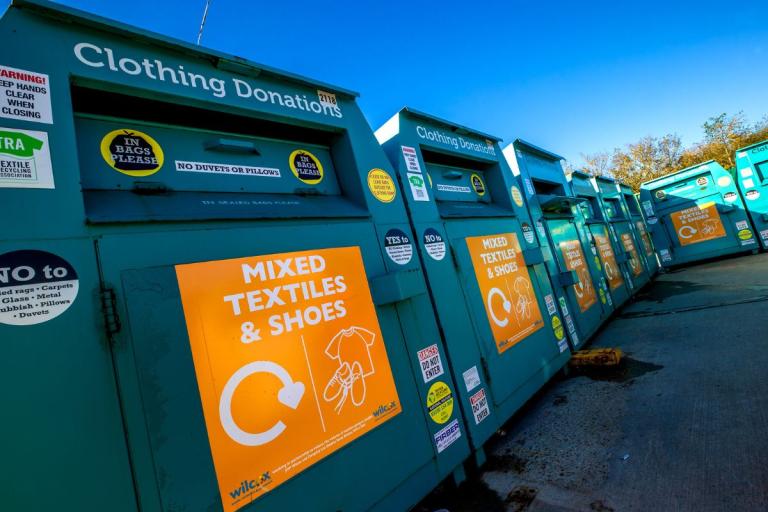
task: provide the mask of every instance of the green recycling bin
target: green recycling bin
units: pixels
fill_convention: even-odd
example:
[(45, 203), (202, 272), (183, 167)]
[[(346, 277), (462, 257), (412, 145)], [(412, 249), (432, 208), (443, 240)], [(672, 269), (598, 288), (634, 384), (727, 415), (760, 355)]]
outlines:
[(710, 161), (643, 183), (640, 192), (640, 203), (650, 231), (652, 240), (662, 266), (666, 267), (682, 265), (698, 261), (734, 254), (756, 251), (758, 247), (745, 207), (731, 174), (715, 161)]
[(627, 271), (625, 262), (621, 263), (621, 256), (624, 252), (609, 223), (606, 213), (603, 208), (595, 182), (592, 176), (584, 172), (574, 171), (571, 176), (571, 185), (574, 196), (584, 200), (578, 206), (584, 221), (591, 247), (598, 256), (602, 270), (602, 277), (607, 285), (608, 291), (607, 296), (608, 304), (616, 309), (625, 303), (633, 294), (632, 281), (626, 277)]
[(521, 194), (501, 153), (498, 138), (407, 108), (400, 111), (375, 132), (398, 173), (403, 197), (407, 204), (420, 256), (458, 391), (468, 431), (479, 462), (483, 457), (482, 444), (566, 362), (570, 355), (561, 317), (543, 263), (543, 256)]
[(641, 252), (641, 259), (651, 280), (658, 272), (660, 267), (656, 253), (652, 243), (648, 229), (640, 208), (638, 194), (635, 193), (630, 186), (622, 182), (618, 182), (619, 189), (621, 193), (622, 206), (631, 220), (631, 227), (637, 245), (642, 248)]
[(570, 312), (566, 322), (572, 345), (578, 349), (594, 334), (611, 313), (612, 309), (608, 304), (608, 290), (603, 277), (600, 259), (592, 248), (579, 206), (584, 200), (574, 196), (561, 164), (562, 157), (519, 139), (506, 148), (507, 158), (515, 158), (520, 173), (519, 178), (543, 247), (548, 270), (563, 313)]
[(633, 291), (637, 291), (650, 281), (650, 275), (644, 262), (642, 242), (636, 235), (636, 231), (633, 227), (633, 221), (626, 206), (620, 186), (616, 180), (606, 177), (596, 177), (595, 180), (599, 193), (600, 200), (609, 223), (609, 229), (614, 233), (614, 237), (619, 243), (619, 261), (625, 263), (626, 272), (625, 279), (631, 284)]
[(2, 405), (7, 414), (0, 427), (3, 443), (0, 485), (4, 510), (151, 511), (406, 510), (454, 470), (459, 477), (470, 451), (456, 386), (443, 347), (396, 175), (356, 103), (355, 93), (44, 2), (15, 0), (0, 22), (6, 50), (0, 63), (2, 146), (0, 153), (0, 320)]
[(758, 235), (762, 249), (768, 249), (768, 141), (764, 141), (739, 149), (736, 153), (736, 181), (747, 212)]

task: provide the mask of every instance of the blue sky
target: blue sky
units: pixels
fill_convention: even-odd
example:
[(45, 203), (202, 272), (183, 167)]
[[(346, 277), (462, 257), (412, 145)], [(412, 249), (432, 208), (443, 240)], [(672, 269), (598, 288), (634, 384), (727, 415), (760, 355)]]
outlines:
[[(203, 39), (203, 45), (361, 92), (361, 108), (375, 130), (404, 104), (503, 138), (507, 144), (519, 136), (579, 163), (580, 153), (609, 150), (647, 135), (679, 134), (687, 146), (701, 138), (701, 123), (717, 113), (743, 111), (752, 122), (768, 114), (768, 8), (764, 0), (728, 3), (690, 2), (441, 2), (350, 2), (213, 0)], [(135, 0), (124, 2), (97, 0), (68, 0), (62, 3), (188, 41), (195, 40), (205, 0)]]

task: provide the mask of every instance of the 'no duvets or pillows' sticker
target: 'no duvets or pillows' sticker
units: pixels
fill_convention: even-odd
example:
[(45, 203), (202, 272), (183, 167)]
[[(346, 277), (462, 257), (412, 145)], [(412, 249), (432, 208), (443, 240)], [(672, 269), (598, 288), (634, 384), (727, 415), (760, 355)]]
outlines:
[(396, 198), (396, 186), (391, 176), (385, 171), (381, 169), (375, 168), (369, 171), (367, 178), (367, 183), (370, 191), (376, 199), (384, 203), (390, 203)]
[(289, 165), (295, 177), (306, 184), (315, 185), (321, 182), (324, 176), (324, 172), (323, 167), (319, 159), (313, 154), (303, 149), (299, 149), (292, 152), (289, 157)]
[(439, 261), (445, 257), (446, 253), (446, 245), (441, 234), (433, 228), (427, 228), (423, 234), (423, 241), (424, 247), (428, 255), (434, 260)]
[(102, 139), (100, 146), (101, 155), (107, 164), (115, 170), (131, 177), (144, 177), (152, 175), (160, 170), (164, 162), (164, 153), (157, 141), (147, 134), (136, 130), (128, 129), (119, 129), (107, 133)]
[(397, 264), (404, 265), (411, 261), (413, 253), (413, 247), (409, 236), (401, 230), (397, 229), (390, 229), (385, 236), (385, 251), (390, 259)]
[(0, 323), (11, 325), (25, 326), (43, 323), (60, 315), (70, 307), (78, 295), (79, 281), (75, 269), (64, 259), (51, 253), (37, 250), (20, 250), (0, 254)]

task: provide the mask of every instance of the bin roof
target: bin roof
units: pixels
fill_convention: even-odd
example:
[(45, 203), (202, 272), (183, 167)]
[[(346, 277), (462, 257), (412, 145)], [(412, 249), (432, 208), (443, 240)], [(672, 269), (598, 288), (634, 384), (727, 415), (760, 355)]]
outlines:
[(402, 113), (406, 113), (413, 117), (418, 117), (430, 121), (436, 122), (450, 127), (459, 132), (463, 131), (467, 133), (485, 138), (499, 143), (502, 139), (498, 137), (455, 123), (446, 120), (406, 106), (399, 111)]
[(546, 159), (559, 161), (560, 160), (564, 160), (564, 157), (551, 152), (518, 138), (513, 143), (516, 149), (521, 147), (527, 151), (535, 154)]
[(268, 75), (289, 80), (313, 87), (319, 87), (334, 92), (358, 98), (359, 93), (330, 84), (260, 64), (244, 58), (195, 45), (187, 42), (142, 29), (83, 11), (44, 0), (13, 0), (11, 7), (23, 9), (49, 16), (61, 21), (69, 21), (117, 35), (126, 36), (139, 41), (161, 46), (196, 56), (213, 57), (227, 63), (232, 67), (248, 68), (251, 73)]

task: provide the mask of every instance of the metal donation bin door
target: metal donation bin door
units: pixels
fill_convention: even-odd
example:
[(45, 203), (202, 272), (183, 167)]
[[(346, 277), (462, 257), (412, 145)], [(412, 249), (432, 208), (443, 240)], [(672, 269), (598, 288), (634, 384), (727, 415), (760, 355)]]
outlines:
[(638, 198), (629, 185), (619, 182), (617, 184), (619, 188), (622, 206), (628, 216), (631, 220), (630, 227), (633, 233), (635, 240), (637, 246), (643, 248), (640, 252), (649, 278), (653, 278), (657, 273), (659, 269), (659, 263), (643, 216), (640, 209)]
[(609, 228), (613, 233), (619, 244), (620, 261), (625, 262), (626, 273), (625, 278), (631, 283), (635, 292), (644, 286), (650, 278), (644, 262), (644, 257), (640, 254), (643, 250), (632, 228), (632, 221), (625, 205), (617, 182), (611, 178), (603, 177), (596, 177), (595, 182), (599, 192), (599, 197), (609, 223)]
[(758, 246), (742, 201), (732, 177), (721, 165), (714, 160), (641, 184), (640, 201), (650, 229), (653, 243), (658, 253), (663, 266), (679, 265), (726, 255), (757, 250)]
[[(0, 183), (0, 204), (31, 213), (5, 226), (0, 262), (48, 271), (62, 298), (50, 298), (52, 306), (31, 305), (24, 323), (0, 315), (0, 335), (16, 361), (38, 360), (39, 384), (19, 392), (19, 404), (57, 392), (51, 407), (20, 410), (26, 426), (4, 423), (3, 437), (23, 438), (34, 424), (35, 444), (4, 454), (4, 465), (15, 468), (3, 481), (25, 492), (3, 500), (12, 510), (28, 507), (27, 481), (54, 481), (48, 509), (173, 511), (180, 510), (268, 511), (325, 510), (408, 509), (470, 455), (456, 393), (395, 175), (356, 103), (355, 93), (170, 40), (45, 3), (15, 2), (0, 24), (5, 41), (18, 51), (1, 63), (21, 83), (37, 82), (39, 121), (3, 119), (4, 131), (40, 146), (33, 156), (36, 174), (12, 184)], [(16, 363), (24, 376), (3, 365), (3, 388), (26, 380), (32, 369)]]
[(632, 293), (631, 281), (625, 278), (626, 271), (618, 259), (623, 252), (619, 247), (619, 243), (609, 225), (592, 176), (582, 172), (576, 171), (571, 174), (571, 186), (574, 195), (584, 200), (578, 206), (586, 227), (588, 236), (599, 260), (599, 266), (602, 270), (602, 278), (607, 285), (608, 291), (606, 295), (609, 302), (614, 308), (618, 308), (628, 300)]
[(545, 253), (549, 274), (557, 291), (560, 307), (572, 315), (574, 323), (566, 322), (574, 348), (578, 348), (591, 337), (610, 314), (612, 309), (608, 304), (608, 292), (603, 280), (600, 260), (587, 237), (578, 205), (585, 201), (571, 194), (569, 184), (561, 165), (562, 157), (518, 139), (512, 145), (520, 172), (520, 177), (532, 216), (542, 239), (547, 239), (547, 249)]
[(758, 235), (763, 249), (768, 249), (768, 141), (763, 141), (756, 144), (740, 149), (736, 152), (736, 180), (745, 206), (754, 227)]
[(432, 298), (457, 384), (466, 422), (476, 449), (562, 366), (569, 356), (562, 319), (558, 313), (542, 260), (542, 255), (521, 194), (501, 154), (498, 139), (410, 109), (403, 109), (375, 133), (391, 160), (398, 167), (402, 191), (407, 202)]

